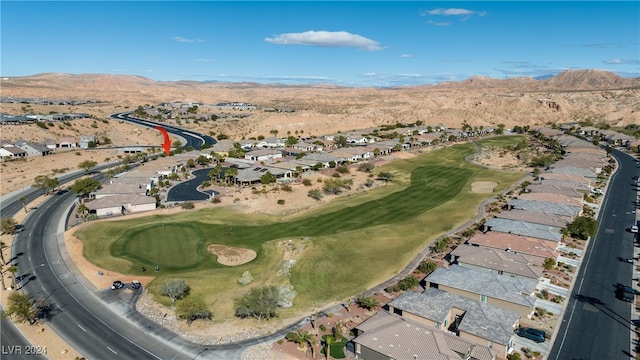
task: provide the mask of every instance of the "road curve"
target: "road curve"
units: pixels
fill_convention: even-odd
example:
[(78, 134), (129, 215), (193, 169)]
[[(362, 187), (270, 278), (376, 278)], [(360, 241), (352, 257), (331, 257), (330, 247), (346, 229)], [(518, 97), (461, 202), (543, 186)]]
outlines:
[(186, 139), (186, 144), (182, 145), (185, 147), (190, 146), (199, 151), (203, 145), (211, 146), (215, 144), (216, 140), (209, 136), (175, 126), (157, 122), (135, 118), (131, 116), (132, 112), (125, 112), (121, 113), (117, 113), (110, 115), (110, 117), (117, 120), (129, 122), (139, 126), (154, 128), (157, 126), (161, 126), (169, 133), (182, 138)]

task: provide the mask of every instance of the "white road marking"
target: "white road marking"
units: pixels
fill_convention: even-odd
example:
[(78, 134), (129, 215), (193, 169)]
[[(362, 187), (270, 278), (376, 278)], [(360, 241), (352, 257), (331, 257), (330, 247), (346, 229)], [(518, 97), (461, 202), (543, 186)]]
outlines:
[(106, 348), (108, 349), (115, 354), (116, 354), (118, 353), (111, 348), (109, 347)]
[(86, 329), (84, 328), (79, 324), (76, 325), (81, 329), (86, 332)]

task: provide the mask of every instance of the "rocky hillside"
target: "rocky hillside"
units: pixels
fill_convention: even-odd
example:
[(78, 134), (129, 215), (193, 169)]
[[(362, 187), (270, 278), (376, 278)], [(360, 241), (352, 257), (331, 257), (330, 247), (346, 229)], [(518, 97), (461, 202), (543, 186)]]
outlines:
[[(571, 70), (545, 80), (526, 78), (495, 79), (477, 76), (458, 82), (447, 82), (436, 85), (382, 89), (366, 88), (348, 88), (329, 85), (295, 86), (237, 83), (180, 81), (176, 82), (158, 82), (138, 76), (91, 74), (78, 75), (60, 74), (43, 74), (27, 77), (3, 78), (0, 82), (3, 96), (39, 98), (102, 100), (106, 103), (88, 106), (68, 107), (32, 106), (30, 111), (42, 113), (57, 112), (86, 112), (104, 119), (109, 113), (131, 110), (140, 105), (172, 101), (214, 103), (228, 101), (252, 102), (260, 107), (287, 107), (295, 109), (295, 113), (268, 113), (258, 110), (252, 111), (246, 119), (182, 125), (201, 131), (240, 137), (267, 135), (275, 128), (281, 134), (298, 132), (313, 136), (400, 122), (408, 123), (420, 120), (427, 124), (457, 127), (464, 121), (477, 126), (508, 125), (539, 125), (588, 119), (607, 122), (614, 125), (640, 124), (640, 78), (622, 78), (610, 72), (595, 70)], [(3, 104), (3, 112), (22, 114), (22, 104)]]

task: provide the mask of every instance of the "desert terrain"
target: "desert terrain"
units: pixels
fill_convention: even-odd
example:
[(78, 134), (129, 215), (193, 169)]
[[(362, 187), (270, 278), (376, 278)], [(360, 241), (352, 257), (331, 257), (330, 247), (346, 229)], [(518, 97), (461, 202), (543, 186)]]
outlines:
[[(108, 118), (112, 113), (136, 110), (137, 106), (154, 105), (164, 102), (198, 102), (206, 104), (234, 101), (253, 103), (257, 110), (231, 111), (248, 117), (193, 122), (188, 120), (180, 122), (179, 126), (215, 136), (222, 134), (236, 140), (269, 135), (275, 129), (281, 137), (291, 134), (309, 137), (369, 128), (381, 125), (422, 121), (425, 125), (459, 127), (465, 121), (472, 126), (494, 127), (502, 123), (508, 128), (518, 125), (532, 127), (578, 121), (604, 122), (612, 126), (640, 125), (640, 78), (624, 79), (610, 72), (594, 70), (566, 71), (544, 82), (525, 77), (501, 80), (475, 76), (465, 81), (413, 87), (391, 88), (348, 88), (329, 85), (301, 86), (288, 86), (247, 83), (159, 82), (137, 76), (89, 74), (85, 75), (43, 74), (27, 77), (1, 78), (2, 97), (40, 99), (98, 100), (102, 102), (82, 105), (45, 105), (2, 102), (0, 112), (14, 115), (62, 113), (89, 113), (93, 118), (58, 123), (46, 130), (34, 125), (0, 125), (0, 140), (15, 140), (39, 141), (69, 136), (94, 135), (99, 139), (108, 137), (114, 146), (143, 145), (161, 145), (162, 137), (156, 129), (143, 128)], [(5, 194), (31, 184), (34, 177), (40, 174), (51, 174), (62, 169), (74, 170), (81, 161), (89, 159), (100, 162), (118, 157), (115, 149), (56, 153), (51, 156), (4, 163), (0, 166), (1, 194)], [(295, 112), (264, 112), (263, 108), (290, 108)], [(201, 108), (200, 113), (214, 113), (219, 110)], [(168, 124), (177, 125), (176, 120), (166, 120)]]
[[(183, 122), (180, 126), (213, 135), (225, 134), (233, 139), (266, 136), (275, 129), (281, 137), (290, 132), (312, 136), (363, 129), (388, 124), (422, 121), (425, 125), (458, 127), (465, 121), (471, 125), (488, 127), (504, 124), (509, 128), (518, 125), (538, 126), (585, 120), (608, 123), (614, 127), (640, 123), (640, 78), (622, 80), (611, 73), (590, 71), (570, 73), (566, 77), (544, 83), (531, 79), (499, 80), (477, 77), (458, 83), (447, 83), (436, 86), (384, 89), (362, 88), (340, 88), (332, 86), (272, 86), (256, 84), (233, 84), (185, 82), (163, 83), (134, 76), (46, 74), (21, 78), (3, 78), (0, 82), (3, 97), (100, 100), (102, 103), (74, 106), (1, 103), (1, 112), (16, 115), (30, 113), (41, 114), (73, 112), (90, 114), (95, 118), (71, 121), (70, 125), (59, 123), (47, 130), (34, 125), (0, 126), (0, 139), (38, 141), (45, 139), (93, 134), (110, 138), (113, 145), (160, 145), (162, 138), (159, 132), (111, 119), (109, 115), (116, 112), (131, 111), (141, 105), (175, 101), (211, 104), (228, 101), (249, 102), (258, 106), (258, 110), (246, 111), (250, 116), (240, 119), (201, 122), (197, 124)], [(1, 163), (0, 168), (0, 193), (4, 195), (30, 185), (38, 174), (50, 175), (76, 169), (79, 163), (88, 159), (100, 162), (118, 159), (117, 149), (99, 148), (95, 150), (76, 149), (47, 156)], [(276, 210), (283, 214), (314, 206), (317, 202), (306, 196), (306, 189), (289, 193), (272, 193), (265, 197), (252, 194), (249, 188), (222, 197), (222, 202), (214, 206), (231, 206), (245, 212), (264, 212), (279, 199), (286, 199), (285, 205)], [(100, 288), (121, 274), (111, 274), (98, 278), (96, 268), (81, 257), (81, 243), (68, 233), (67, 244), (74, 259), (90, 281)], [(514, 169), (527, 168), (514, 159), (505, 159), (486, 153), (475, 157), (476, 161), (486, 166)], [(71, 358), (77, 354), (53, 336), (51, 348), (66, 354), (51, 358)], [(284, 107), (294, 109), (293, 113), (269, 113), (259, 110), (267, 107)], [(476, 184), (478, 192), (489, 192), (494, 184)], [(38, 335), (35, 328), (24, 326), (23, 330), (30, 338)], [(351, 171), (355, 184), (364, 179), (364, 175)], [(168, 212), (185, 210), (173, 208), (158, 211)], [(412, 157), (412, 153), (398, 153), (397, 156)], [(234, 198), (244, 199), (236, 205)], [(146, 284), (150, 279), (138, 279)], [(44, 333), (53, 333), (48, 329)]]

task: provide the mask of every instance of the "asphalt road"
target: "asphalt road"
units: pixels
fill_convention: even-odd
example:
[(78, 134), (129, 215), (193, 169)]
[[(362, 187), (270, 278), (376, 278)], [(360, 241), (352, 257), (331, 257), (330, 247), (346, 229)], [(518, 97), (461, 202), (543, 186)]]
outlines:
[(186, 143), (182, 146), (190, 146), (200, 151), (202, 145), (212, 145), (216, 143), (215, 139), (209, 136), (190, 131), (174, 126), (162, 123), (155, 122), (147, 120), (137, 119), (130, 116), (133, 112), (127, 112), (112, 114), (111, 118), (136, 124), (136, 125), (154, 128), (157, 126), (161, 126), (169, 133), (185, 139)]
[(639, 205), (635, 203), (637, 187), (632, 178), (640, 174), (640, 169), (632, 157), (614, 149), (613, 154), (620, 166), (618, 170), (611, 178), (608, 191), (599, 213), (599, 229), (597, 235), (590, 242), (549, 357), (550, 360), (587, 359), (628, 360), (631, 356), (631, 304), (618, 299), (615, 294), (616, 284), (622, 284), (631, 286), (633, 265), (621, 260), (633, 257), (633, 249), (634, 235), (627, 230), (635, 221), (635, 211)]

